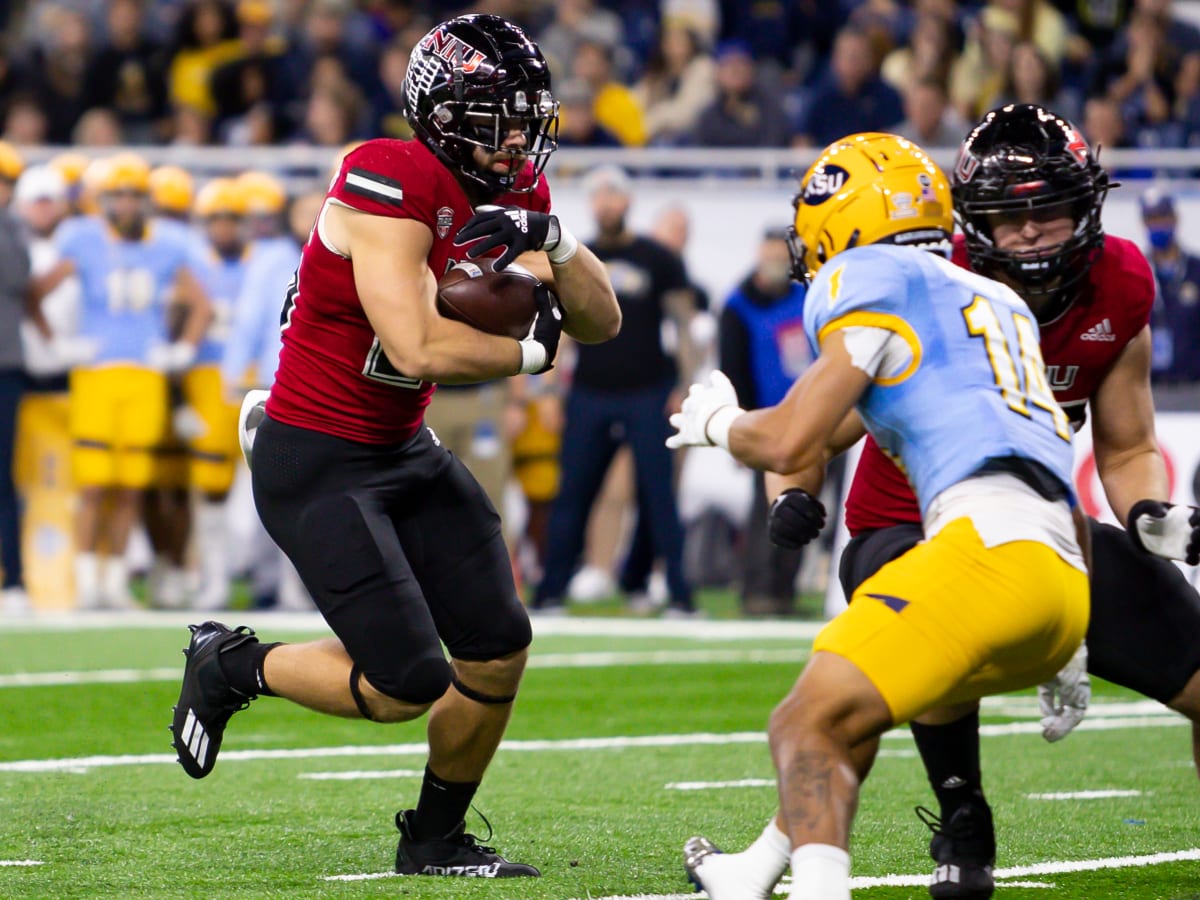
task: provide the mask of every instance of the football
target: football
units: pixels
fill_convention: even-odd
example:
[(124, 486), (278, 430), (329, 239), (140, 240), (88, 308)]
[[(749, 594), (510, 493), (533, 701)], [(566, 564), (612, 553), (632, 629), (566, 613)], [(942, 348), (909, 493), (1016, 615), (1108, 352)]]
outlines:
[(445, 274), (438, 285), (437, 310), (444, 317), (460, 321), (487, 333), (521, 340), (527, 336), (536, 313), (535, 291), (539, 283), (537, 278), (521, 266), (512, 263), (499, 273), (492, 270), (492, 259), (459, 262)]

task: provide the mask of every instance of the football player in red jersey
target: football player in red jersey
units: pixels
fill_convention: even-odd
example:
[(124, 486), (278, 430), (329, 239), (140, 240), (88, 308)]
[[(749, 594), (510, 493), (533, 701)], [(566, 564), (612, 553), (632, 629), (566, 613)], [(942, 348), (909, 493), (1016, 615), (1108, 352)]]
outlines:
[[(276, 379), (254, 435), (252, 473), (256, 505), (268, 533), (291, 559), (336, 638), (301, 644), (261, 644), (251, 631), (210, 622), (192, 627), (193, 635), (172, 728), (181, 763), (192, 778), (211, 771), (228, 718), (259, 695), (277, 695), (327, 714), (386, 722), (410, 720), (428, 711), (429, 760), (416, 808), (398, 812), (397, 873), (491, 877), (537, 876), (536, 867), (508, 861), (464, 831), (464, 816), (508, 722), (531, 639), (530, 623), (516, 592), (498, 516), (473, 477), (421, 422), (435, 384), (477, 381), (549, 369), (563, 328), (579, 341), (604, 341), (620, 329), (620, 312), (602, 264), (551, 215), (549, 191), (542, 171), (555, 145), (557, 114), (545, 58), (520, 29), (496, 16), (457, 17), (434, 28), (413, 50), (406, 80), (406, 112), (416, 140), (370, 140), (346, 155), (327, 194), (282, 307), (283, 344)], [(497, 253), (499, 269), (519, 255), (562, 295), (562, 310), (549, 290), (539, 290), (537, 319), (526, 340), (492, 336), (436, 314), (436, 281), (450, 266), (469, 256)]]
[[(1059, 740), (1081, 720), (1089, 694), (1088, 671), (1165, 703), (1193, 721), (1193, 754), (1200, 769), (1200, 597), (1169, 559), (1196, 563), (1200, 552), (1200, 510), (1170, 504), (1165, 463), (1154, 436), (1154, 409), (1149, 380), (1151, 347), (1148, 325), (1155, 290), (1148, 264), (1134, 243), (1103, 233), (1100, 215), (1109, 180), (1075, 127), (1043, 107), (1013, 104), (990, 112), (965, 139), (953, 177), (955, 213), (964, 234), (954, 238), (953, 259), (962, 266), (1010, 285), (1024, 298), (1039, 320), (1042, 352), (1056, 399), (1079, 428), (1089, 407), (1098, 474), (1112, 509), (1129, 530), (1091, 521), (1092, 565), (1091, 619), (1083, 653), (1051, 684), (1039, 689), (1046, 739)], [(988, 898), (994, 891), (995, 828), (981, 785), (977, 703), (929, 713), (910, 726), (941, 809), (922, 815), (934, 832), (929, 851), (937, 864), (929, 894), (936, 898)], [(906, 477), (868, 437), (846, 502), (846, 523), (853, 536), (841, 557), (840, 576), (847, 596), (870, 575), (923, 539), (921, 518)], [(821, 532), (826, 511), (814, 496), (824, 472), (808, 471), (776, 480), (769, 525), (773, 541), (784, 547), (801, 547)], [(773, 821), (745, 852), (725, 855), (720, 864), (745, 900), (765, 898), (788, 864), (788, 849)], [(861, 423), (847, 420), (836, 434), (831, 452), (845, 449), (862, 435)], [(716, 850), (705, 838), (693, 838), (684, 849), (691, 865)]]

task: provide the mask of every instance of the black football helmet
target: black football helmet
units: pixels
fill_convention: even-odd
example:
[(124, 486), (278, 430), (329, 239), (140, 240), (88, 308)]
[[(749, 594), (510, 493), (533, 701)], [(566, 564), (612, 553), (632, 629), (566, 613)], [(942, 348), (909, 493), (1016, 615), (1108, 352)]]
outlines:
[[(987, 113), (962, 144), (952, 178), (952, 193), (956, 218), (964, 233), (971, 268), (990, 277), (1006, 275), (1026, 298), (1043, 298), (1036, 313), (1041, 321), (1051, 321), (1076, 298), (1083, 280), (1104, 244), (1101, 209), (1111, 183), (1079, 131), (1069, 122), (1042, 106), (1031, 104), (1010, 104)], [(1070, 239), (1035, 252), (1001, 250), (993, 241), (991, 216), (1065, 206), (1076, 224)]]
[(558, 106), (552, 95), (549, 67), (540, 50), (519, 27), (494, 15), (466, 15), (439, 24), (419, 41), (411, 53), (403, 92), (406, 117), (416, 136), (450, 169), (495, 194), (514, 190), (522, 164), (503, 174), (479, 168), (472, 157), (476, 146), (490, 152), (498, 151), (512, 129), (523, 130), (526, 140), (523, 157), (533, 163), (533, 178), (521, 190), (531, 190), (557, 144)]

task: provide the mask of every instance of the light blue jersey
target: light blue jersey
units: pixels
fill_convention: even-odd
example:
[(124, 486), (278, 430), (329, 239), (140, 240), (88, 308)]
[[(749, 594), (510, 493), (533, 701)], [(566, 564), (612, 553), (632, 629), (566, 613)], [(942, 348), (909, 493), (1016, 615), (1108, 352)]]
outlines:
[(257, 384), (266, 386), (273, 382), (281, 346), (280, 313), (288, 287), (300, 263), (301, 248), (294, 240), (272, 239), (268, 242), (256, 242), (246, 270), (241, 292), (235, 304), (233, 323), (222, 366), (223, 381), (228, 385), (241, 385), (249, 365), (254, 364)]
[(189, 247), (183, 232), (176, 228), (165, 228), (155, 221), (148, 225), (143, 240), (123, 240), (101, 217), (77, 217), (64, 222), (55, 233), (55, 240), (62, 257), (73, 262), (81, 288), (80, 335), (97, 343), (96, 364), (120, 362), (144, 364), (151, 347), (167, 340), (165, 309), (180, 270), (188, 265)]
[(233, 327), (236, 305), (241, 292), (250, 258), (256, 251), (248, 248), (234, 258), (221, 257), (206, 238), (200, 236), (193, 239), (190, 265), (212, 305), (213, 318), (197, 350), (196, 365), (221, 364)]
[[(815, 347), (831, 330), (860, 326), (883, 328), (902, 338), (907, 351), (889, 356), (858, 403), (858, 411), (880, 447), (902, 465), (914, 489), (923, 514), (937, 494), (975, 473), (989, 460), (1015, 456), (1036, 461), (1060, 481), (1073, 502), (1071, 430), (1046, 381), (1036, 320), (1026, 304), (1008, 287), (969, 272), (926, 250), (872, 244), (846, 251), (821, 268), (811, 286), (805, 309), (805, 329)], [(846, 332), (847, 345), (855, 349), (854, 332)]]

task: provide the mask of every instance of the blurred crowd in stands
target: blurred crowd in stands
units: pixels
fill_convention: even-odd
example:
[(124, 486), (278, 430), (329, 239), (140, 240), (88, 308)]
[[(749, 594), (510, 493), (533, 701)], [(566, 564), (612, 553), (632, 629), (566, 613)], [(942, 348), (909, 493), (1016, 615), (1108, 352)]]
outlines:
[(0, 8), (0, 134), (17, 145), (74, 144), (93, 147), (119, 144), (250, 145), (295, 143), (335, 147), (364, 136), (408, 136), (399, 100), (409, 51), (434, 21), (467, 11), (496, 13), (525, 25), (550, 59), (562, 110), (561, 139), (565, 146), (688, 146), (753, 147), (820, 146), (849, 131), (893, 130), (933, 147), (957, 144), (968, 122), (1004, 101), (1039, 102), (1079, 122), (1090, 140), (1107, 147), (1182, 147), (1200, 144), (1200, 31), (1166, 0), (907, 0), (782, 0), (766, 4), (729, 0), (485, 0), (470, 6), (449, 0), (18, 0)]

